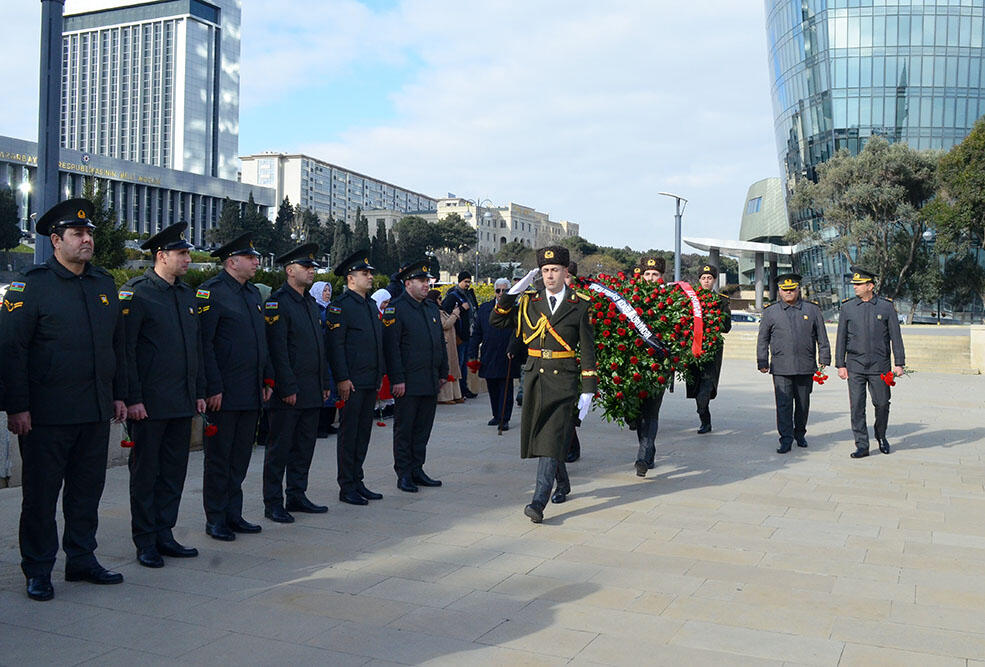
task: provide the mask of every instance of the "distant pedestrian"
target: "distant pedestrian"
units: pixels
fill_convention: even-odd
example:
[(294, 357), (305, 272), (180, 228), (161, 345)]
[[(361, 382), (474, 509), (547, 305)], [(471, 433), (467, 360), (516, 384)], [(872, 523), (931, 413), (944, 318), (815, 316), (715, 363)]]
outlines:
[(486, 381), (492, 414), (492, 418), (487, 422), (489, 426), (501, 426), (504, 431), (508, 430), (513, 408), (513, 380), (520, 376), (520, 363), (512, 359), (513, 354), (511, 346), (516, 339), (515, 330), (495, 327), (489, 322), (494, 307), (502, 298), (511, 285), (506, 278), (498, 278), (494, 284), (495, 297), (481, 305), (477, 311), (475, 324), (470, 342), (469, 363), (470, 370)]
[[(337, 392), (333, 381), (330, 387), (331, 394), (319, 411), (318, 438), (325, 438), (338, 432), (334, 424), (337, 411), (335, 407)], [(309, 294), (314, 298), (318, 307), (321, 324), (324, 331), (327, 351), (327, 329), (325, 325), (328, 306), (332, 299), (332, 283), (325, 281), (315, 281), (309, 290)]]
[[(456, 334), (456, 344), (459, 366), (464, 367), (467, 359), (469, 344), (473, 322), (473, 315), (477, 307), (474, 291), (471, 290), (472, 276), (469, 271), (463, 270), (458, 275), (458, 283), (447, 291), (441, 307), (447, 313), (451, 314), (456, 304), (460, 310), (458, 320), (455, 326)], [(467, 376), (463, 374), (460, 384), (463, 397), (469, 399), (478, 396), (468, 389)]]
[(440, 290), (430, 289), (427, 298), (438, 306), (449, 365), (449, 375), (454, 381), (447, 382), (440, 388), (437, 399), (438, 404), (450, 404), (463, 403), (465, 400), (462, 394), (460, 381), (464, 372), (458, 362), (455, 326), (462, 311), (457, 304), (450, 314), (440, 310)]

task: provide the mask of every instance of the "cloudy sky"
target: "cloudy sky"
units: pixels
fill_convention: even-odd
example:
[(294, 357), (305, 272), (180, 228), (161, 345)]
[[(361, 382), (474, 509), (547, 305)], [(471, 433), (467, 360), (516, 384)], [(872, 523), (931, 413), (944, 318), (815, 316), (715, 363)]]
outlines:
[[(363, 0), (243, 0), (240, 154), (267, 151), (303, 152), (433, 196), (455, 195), (523, 204), (581, 224), (583, 237), (616, 246), (673, 248), (673, 200), (657, 195), (661, 190), (678, 193), (690, 200), (684, 218), (685, 236), (736, 237), (747, 186), (778, 171), (770, 107), (763, 3), (757, 0), (611, 0), (605, 3), (583, 0)], [(22, 0), (6, 5), (0, 34), (8, 56), (0, 59), (0, 74), (7, 96), (0, 134), (36, 138), (39, 3)]]

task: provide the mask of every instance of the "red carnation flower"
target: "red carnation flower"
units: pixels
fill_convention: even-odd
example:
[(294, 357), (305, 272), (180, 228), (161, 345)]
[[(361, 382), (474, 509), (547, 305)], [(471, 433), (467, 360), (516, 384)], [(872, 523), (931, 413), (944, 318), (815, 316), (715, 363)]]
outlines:
[(627, 319), (625, 314), (621, 313), (620, 313), (618, 317), (619, 321), (621, 322), (625, 322), (626, 320)]
[(215, 436), (218, 430), (217, 426), (212, 424), (207, 424), (204, 429), (204, 435), (207, 437), (211, 437)]
[(622, 327), (618, 327), (620, 328), (617, 328), (617, 334), (621, 336), (627, 335), (626, 334), (626, 329)]
[(660, 317), (660, 321), (664, 323), (665, 323), (669, 320), (668, 319), (666, 315), (661, 315)]
[(639, 362), (639, 358), (634, 355), (630, 357), (630, 363), (635, 365), (636, 364)]
[(652, 317), (654, 315), (654, 311), (652, 309), (648, 309), (647, 311), (647, 315)]
[(622, 399), (624, 396), (623, 392), (619, 391), (617, 392), (616, 393), (616, 398), (618, 399)]
[(642, 390), (638, 392), (638, 394), (639, 398), (644, 399), (648, 398), (648, 393), (646, 390)]
[(614, 375), (612, 379), (613, 379), (613, 383), (617, 385), (621, 384), (622, 380), (618, 375)]
[(642, 315), (643, 313), (643, 312), (642, 308), (638, 307), (637, 306), (636, 311), (637, 315)]
[(620, 343), (617, 347), (618, 350), (620, 351), (624, 351), (627, 349), (625, 345), (625, 344)]
[(634, 372), (632, 377), (634, 381), (640, 381), (642, 378), (641, 374), (637, 372)]
[(657, 380), (659, 384), (664, 384), (666, 383), (666, 379), (665, 377), (661, 375), (662, 376), (658, 376)]
[(636, 347), (642, 347), (644, 344), (642, 340), (638, 338), (636, 339), (635, 339), (634, 343)]
[(612, 319), (606, 318), (603, 320), (603, 324), (606, 325), (611, 325), (612, 321), (610, 320)]
[(655, 371), (659, 370), (660, 366), (660, 364), (655, 362), (651, 363), (650, 367), (651, 371)]
[(607, 338), (611, 336), (611, 332), (608, 330), (603, 330), (602, 332), (602, 336)]
[(610, 363), (610, 368), (611, 370), (615, 370), (618, 368), (618, 364), (617, 362), (614, 362)]
[(655, 356), (656, 353), (654, 349), (652, 348), (648, 348), (647, 351), (647, 355), (651, 357)]
[(345, 401), (340, 400), (335, 402), (335, 407), (338, 409), (342, 409), (345, 405)]

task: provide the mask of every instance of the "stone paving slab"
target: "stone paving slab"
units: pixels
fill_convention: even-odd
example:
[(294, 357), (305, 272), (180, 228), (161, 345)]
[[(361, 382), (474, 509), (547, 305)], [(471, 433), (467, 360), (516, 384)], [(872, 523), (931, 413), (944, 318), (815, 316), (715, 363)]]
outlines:
[(521, 514), (532, 490), (535, 462), (518, 460), (518, 430), (497, 437), (485, 396), (462, 405), (439, 406), (427, 469), (445, 485), (410, 495), (396, 490), (392, 468), (392, 422), (373, 431), (365, 482), (386, 497), (363, 508), (336, 503), (334, 438), (318, 443), (308, 495), (331, 506), (328, 515), (299, 515), (292, 526), (264, 521), (260, 493), (262, 449), (255, 453), (245, 488), (247, 518), (262, 523), (264, 532), (224, 544), (205, 537), (201, 501), (202, 453), (193, 451), (176, 537), (202, 551), (198, 559), (174, 560), (158, 571), (138, 567), (130, 539), (126, 468), (110, 468), (100, 513), (99, 558), (127, 576), (123, 586), (99, 587), (62, 581), (63, 559), (55, 565), (55, 601), (34, 604), (24, 596), (16, 537), (21, 490), (0, 488), (0, 664), (282, 664), (385, 665), (410, 664), (493, 665), (972, 665), (985, 663), (985, 465), (985, 377), (920, 372), (897, 382), (889, 435), (895, 452), (853, 462), (846, 384), (835, 379), (814, 391), (808, 448), (778, 456), (771, 383), (746, 361), (726, 359), (720, 396), (712, 405), (714, 432), (698, 437), (694, 405), (679, 392), (664, 398), (655, 469), (644, 479), (634, 475), (635, 434), (591, 415), (580, 432), (584, 458), (569, 467), (574, 490), (567, 504), (548, 506), (543, 525), (533, 525)]

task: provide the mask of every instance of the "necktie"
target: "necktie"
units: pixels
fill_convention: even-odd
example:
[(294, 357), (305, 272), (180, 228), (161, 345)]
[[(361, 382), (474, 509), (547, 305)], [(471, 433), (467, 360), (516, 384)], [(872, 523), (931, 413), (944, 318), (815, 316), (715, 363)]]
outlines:
[(550, 306), (552, 313), (556, 310), (556, 297), (554, 296), (549, 296), (549, 300)]

